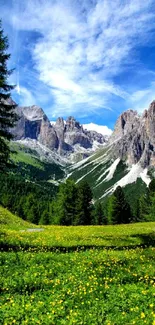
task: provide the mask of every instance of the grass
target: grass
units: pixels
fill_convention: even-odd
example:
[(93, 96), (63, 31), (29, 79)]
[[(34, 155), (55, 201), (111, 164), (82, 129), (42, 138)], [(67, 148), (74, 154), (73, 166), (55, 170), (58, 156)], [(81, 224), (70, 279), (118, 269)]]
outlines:
[(53, 184), (53, 186), (58, 185), (57, 182), (52, 182), (53, 178), (57, 181), (63, 179), (65, 175), (65, 171), (63, 167), (60, 166), (60, 165), (53, 162), (42, 161), (38, 154), (36, 150), (27, 147), (22, 144), (13, 142), (11, 142), (10, 147), (12, 151), (11, 155), (11, 159), (15, 166), (12, 169), (12, 173), (21, 177), (24, 179), (32, 181), (37, 182), (43, 181), (46, 182), (50, 180)]
[(0, 207), (0, 221), (3, 234), (1, 241), (3, 250), (0, 255), (1, 261), (1, 296), (0, 323), (4, 325), (19, 324), (17, 325), (32, 324), (55, 325), (64, 324), (69, 325), (73, 324), (82, 325), (125, 325), (132, 324), (141, 325), (145, 324), (155, 325), (154, 299), (155, 293), (154, 275), (155, 263), (154, 256), (155, 252), (154, 243), (155, 223), (142, 223), (129, 225), (111, 226), (69, 227), (45, 226), (43, 232), (28, 232), (29, 228), (37, 227), (22, 220)]
[(14, 162), (15, 163), (22, 163), (30, 165), (36, 167), (40, 169), (43, 169), (43, 166), (37, 155), (36, 151), (30, 149), (21, 144), (16, 143), (12, 142), (11, 143), (11, 149), (15, 151), (15, 153), (11, 153), (11, 158)]
[(37, 226), (26, 221), (16, 216), (6, 209), (4, 208), (0, 205), (0, 224), (1, 228), (0, 229), (7, 233), (7, 231), (17, 231), (17, 232), (22, 229), (24, 230), (25, 229), (37, 227)]
[(121, 249), (126, 247), (131, 248), (138, 246), (154, 243), (155, 237), (155, 222), (139, 223), (126, 225), (96, 226), (78, 226), (76, 227), (72, 226), (68, 227), (64, 226), (41, 226), (44, 231), (38, 232), (30, 232), (29, 228), (38, 228), (40, 227), (29, 223), (15, 216), (6, 209), (0, 207), (0, 217), (1, 231), (3, 232), (3, 236), (1, 239), (1, 246), (5, 248), (10, 247), (17, 250), (31, 248), (39, 249), (60, 250), (74, 250), (79, 249), (84, 250), (88, 248), (108, 248)]

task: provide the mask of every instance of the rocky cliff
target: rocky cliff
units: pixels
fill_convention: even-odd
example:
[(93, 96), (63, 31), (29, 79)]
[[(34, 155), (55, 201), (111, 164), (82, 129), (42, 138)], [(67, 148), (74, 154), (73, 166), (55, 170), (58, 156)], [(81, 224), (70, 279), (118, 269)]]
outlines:
[[(17, 107), (17, 112), (19, 116), (19, 119), (16, 126), (13, 131), (16, 140), (20, 140), (31, 139), (30, 146), (31, 146), (33, 140), (37, 141), (38, 143), (55, 152), (62, 157), (66, 157), (74, 161), (84, 158), (91, 154), (97, 147), (107, 143), (107, 138), (97, 132), (85, 130), (81, 124), (73, 117), (70, 116), (65, 122), (62, 118), (58, 118), (55, 124), (52, 125), (42, 109), (37, 106), (31, 106), (27, 107)], [(121, 159), (126, 161), (130, 166), (139, 162), (143, 168), (155, 165), (155, 101), (153, 101), (148, 109), (140, 116), (135, 110), (128, 110), (122, 113), (118, 119), (115, 126), (114, 131), (109, 140), (108, 144), (112, 147), (111, 154), (115, 160), (119, 157)]]
[(154, 149), (155, 147), (155, 100), (150, 105), (149, 109), (144, 111), (143, 115), (141, 116), (135, 111), (129, 110), (121, 114), (116, 123), (114, 131), (112, 135), (109, 140), (109, 144), (111, 144), (113, 149), (113, 153), (114, 157), (119, 157), (124, 160), (127, 160), (128, 164), (131, 165), (140, 162), (142, 167), (153, 166), (155, 165), (155, 153)]
[(88, 131), (84, 129), (80, 123), (76, 121), (74, 117), (69, 117), (65, 122), (62, 118), (58, 118), (54, 125), (51, 124), (48, 118), (40, 107), (33, 105), (35, 106), (23, 107), (17, 107), (17, 112), (19, 119), (13, 131), (14, 136), (14, 140), (18, 141), (22, 141), (26, 139), (30, 139), (30, 147), (33, 140), (38, 141), (38, 143), (42, 145), (51, 150), (56, 152), (62, 156), (74, 156), (73, 159), (74, 161), (75, 156), (80, 154), (79, 159), (91, 154), (94, 150), (94, 142), (99, 146), (107, 142), (107, 138), (100, 134), (94, 131)]

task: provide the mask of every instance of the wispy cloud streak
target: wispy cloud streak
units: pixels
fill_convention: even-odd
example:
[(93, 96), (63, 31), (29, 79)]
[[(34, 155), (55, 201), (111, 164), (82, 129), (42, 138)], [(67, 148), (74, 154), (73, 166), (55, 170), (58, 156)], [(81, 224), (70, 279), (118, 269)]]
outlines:
[(45, 0), (24, 0), (19, 3), (19, 0), (15, 0), (18, 5), (14, 7), (10, 16), (10, 20), (16, 32), (38, 33), (36, 40), (32, 39), (31, 43), (27, 45), (31, 54), (31, 58), (33, 63), (33, 69), (37, 72), (39, 81), (49, 87), (51, 96), (53, 99), (53, 115), (56, 115), (73, 112), (79, 112), (83, 109), (82, 114), (97, 110), (102, 108), (111, 109), (109, 104), (112, 98), (119, 97), (124, 100), (129, 101), (130, 95), (125, 85), (116, 83), (115, 78), (124, 71), (131, 65), (136, 65), (138, 59), (135, 53), (136, 46), (142, 46), (148, 42), (152, 36), (152, 32), (155, 26), (154, 12), (152, 9), (154, 4), (153, 0), (144, 1), (138, 0), (131, 0), (127, 1), (117, 0), (113, 1), (103, 0), (77, 0), (79, 1), (71, 0)]

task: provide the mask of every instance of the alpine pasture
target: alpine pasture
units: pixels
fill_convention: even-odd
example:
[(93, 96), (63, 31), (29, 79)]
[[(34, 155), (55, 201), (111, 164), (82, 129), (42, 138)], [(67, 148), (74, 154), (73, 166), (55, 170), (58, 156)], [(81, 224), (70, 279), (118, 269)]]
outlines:
[(1, 233), (1, 296), (0, 323), (4, 325), (19, 324), (42, 324), (46, 325), (71, 324), (95, 325), (99, 324), (114, 325), (134, 324), (139, 325), (146, 324), (155, 325), (155, 311), (154, 307), (155, 289), (154, 273), (155, 267), (155, 250), (154, 246), (155, 238), (154, 232), (155, 228), (155, 222), (115, 226), (79, 226), (75, 227), (47, 226), (40, 227), (28, 223), (13, 215), (5, 209), (0, 207)]

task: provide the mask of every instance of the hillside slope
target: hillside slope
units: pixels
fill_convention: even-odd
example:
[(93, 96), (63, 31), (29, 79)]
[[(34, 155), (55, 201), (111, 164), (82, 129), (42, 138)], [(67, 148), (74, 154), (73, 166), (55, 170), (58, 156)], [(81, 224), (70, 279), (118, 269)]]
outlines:
[(12, 170), (12, 172), (23, 177), (24, 179), (37, 182), (44, 181), (50, 181), (54, 186), (58, 184), (65, 176), (65, 169), (63, 165), (62, 166), (58, 160), (58, 162), (54, 161), (53, 162), (48, 160), (45, 155), (44, 160), (41, 160), (39, 155), (37, 151), (26, 146), (20, 143), (15, 142), (11, 142), (10, 147), (12, 151), (11, 158), (12, 162), (16, 165), (15, 166)]
[[(150, 179), (145, 173), (146, 173), (139, 164), (134, 165), (130, 167), (126, 164), (127, 163), (119, 158), (114, 160), (112, 157), (112, 148), (113, 147), (109, 146), (98, 152), (89, 158), (84, 160), (83, 161), (72, 166), (68, 170), (68, 177), (73, 179), (76, 182), (87, 181), (90, 185), (92, 189), (95, 200), (104, 200), (106, 196), (113, 193), (117, 186), (121, 186), (126, 188), (127, 193), (135, 193), (134, 199), (138, 198), (141, 193), (145, 192), (146, 187), (149, 183)], [(136, 192), (139, 188), (138, 193)]]
[(14, 230), (24, 230), (30, 228), (36, 228), (37, 226), (18, 217), (12, 213), (7, 209), (3, 207), (0, 204), (0, 230), (2, 234), (4, 231), (4, 229)]
[(88, 181), (93, 191), (95, 200), (104, 200), (106, 196), (111, 195), (118, 186), (124, 187), (128, 197), (134, 201), (145, 191), (146, 187), (148, 187), (152, 177), (154, 177), (155, 157), (155, 100), (150, 105), (148, 109), (144, 111), (143, 115), (141, 116), (135, 111), (129, 110), (121, 114), (116, 123), (113, 134), (111, 136), (108, 143), (105, 147), (94, 154), (90, 157), (68, 168), (68, 176), (78, 182), (84, 180)]

